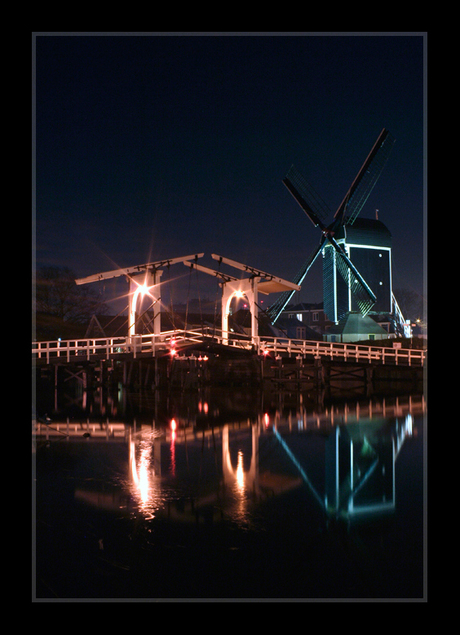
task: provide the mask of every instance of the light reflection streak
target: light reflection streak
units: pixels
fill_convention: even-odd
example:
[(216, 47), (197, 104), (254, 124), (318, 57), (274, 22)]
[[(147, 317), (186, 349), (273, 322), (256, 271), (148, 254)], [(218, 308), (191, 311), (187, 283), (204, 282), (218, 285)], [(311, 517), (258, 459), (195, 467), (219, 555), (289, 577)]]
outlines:
[(141, 502), (144, 509), (148, 503), (150, 491), (151, 489), (149, 479), (149, 473), (148, 469), (150, 464), (151, 452), (151, 448), (144, 446), (141, 451), (138, 467), (138, 486)]
[(243, 454), (241, 450), (238, 450), (238, 459), (236, 473), (236, 487), (239, 494), (242, 495), (244, 494), (245, 482), (245, 477), (243, 469)]
[(412, 436), (413, 432), (413, 418), (411, 414), (407, 414), (405, 418), (406, 432), (406, 433), (408, 436)]
[(171, 434), (170, 457), (170, 472), (172, 476), (175, 476), (176, 470), (175, 447), (176, 435), (176, 431), (177, 425), (175, 419), (171, 419)]
[(277, 439), (285, 451), (288, 456), (295, 466), (299, 472), (302, 478), (309, 488), (322, 508), (324, 509), (324, 503), (322, 499), (311, 482), (301, 465), (275, 427), (273, 427), (273, 431), (274, 435)]
[(132, 482), (134, 496), (137, 502), (140, 512), (145, 516), (146, 520), (152, 519), (161, 506), (162, 502), (161, 488), (159, 482), (159, 476), (155, 474), (155, 469), (152, 465), (152, 450), (154, 446), (154, 435), (150, 435), (146, 438), (140, 440), (138, 451), (136, 453), (136, 439), (131, 437), (129, 443), (129, 457), (130, 475)]
[(238, 454), (237, 467), (235, 473), (234, 491), (237, 505), (236, 512), (236, 518), (238, 518), (240, 522), (247, 520), (247, 509), (246, 482), (243, 466), (243, 452), (238, 449)]

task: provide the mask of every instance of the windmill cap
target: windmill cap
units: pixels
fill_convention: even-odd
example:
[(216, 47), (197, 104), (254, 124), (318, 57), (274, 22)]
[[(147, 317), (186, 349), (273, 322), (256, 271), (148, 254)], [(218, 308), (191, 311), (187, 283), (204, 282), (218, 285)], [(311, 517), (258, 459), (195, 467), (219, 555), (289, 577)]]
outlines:
[(351, 225), (344, 225), (335, 235), (336, 240), (346, 237), (346, 243), (351, 244), (378, 247), (387, 247), (391, 248), (392, 236), (385, 224), (381, 221), (374, 219), (359, 218)]

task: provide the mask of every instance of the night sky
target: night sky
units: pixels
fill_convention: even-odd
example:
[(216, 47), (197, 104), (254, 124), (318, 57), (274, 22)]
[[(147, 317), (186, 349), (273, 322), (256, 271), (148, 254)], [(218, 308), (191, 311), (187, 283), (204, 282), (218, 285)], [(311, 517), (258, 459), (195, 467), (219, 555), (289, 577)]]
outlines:
[[(319, 241), (320, 235), (281, 182), (293, 163), (328, 204), (333, 215), (382, 128), (388, 128), (396, 140), (390, 159), (360, 217), (375, 217), (375, 208), (393, 235), (394, 286), (408, 288), (424, 294), (424, 38), (421, 34), (403, 35), (179, 35), (44, 35), (35, 38), (35, 158), (36, 176), (34, 219), (36, 265), (68, 266), (80, 277), (112, 269), (205, 251), (202, 264), (215, 268), (213, 252), (291, 280)], [(321, 265), (319, 259), (297, 297), (298, 301), (322, 301)], [(189, 270), (181, 264), (171, 268), (178, 295), (188, 292)], [(202, 294), (212, 297), (217, 286), (213, 279), (201, 273)], [(106, 300), (120, 291), (120, 282), (104, 286)]]

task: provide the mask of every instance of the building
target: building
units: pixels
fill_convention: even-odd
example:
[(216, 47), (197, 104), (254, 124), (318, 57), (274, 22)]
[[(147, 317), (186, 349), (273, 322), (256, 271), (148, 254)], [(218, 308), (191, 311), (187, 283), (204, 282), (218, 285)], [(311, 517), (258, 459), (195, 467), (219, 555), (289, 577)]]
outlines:
[(293, 305), (290, 305), (284, 310), (279, 319), (283, 318), (284, 319), (297, 320), (300, 326), (308, 327), (306, 328), (322, 336), (328, 328), (333, 325), (324, 311), (323, 304), (322, 302), (320, 303), (301, 303)]
[(275, 324), (271, 326), (272, 335), (276, 337), (287, 337), (291, 339), (311, 340), (322, 341), (324, 336), (316, 330), (314, 330), (300, 320), (297, 315), (291, 315), (288, 317), (282, 315), (278, 319)]
[(323, 308), (323, 303), (300, 303), (295, 305), (289, 305), (277, 321), (292, 338), (299, 339), (324, 339), (324, 341), (341, 342), (351, 342), (365, 340), (384, 339), (395, 336), (391, 316), (386, 313), (370, 314), (364, 318), (359, 312), (346, 313), (337, 325), (329, 319)]
[(348, 313), (340, 320), (338, 325), (331, 327), (324, 337), (325, 341), (332, 342), (354, 342), (368, 340), (377, 340), (388, 339), (388, 332), (373, 319), (369, 315), (364, 317), (358, 312)]

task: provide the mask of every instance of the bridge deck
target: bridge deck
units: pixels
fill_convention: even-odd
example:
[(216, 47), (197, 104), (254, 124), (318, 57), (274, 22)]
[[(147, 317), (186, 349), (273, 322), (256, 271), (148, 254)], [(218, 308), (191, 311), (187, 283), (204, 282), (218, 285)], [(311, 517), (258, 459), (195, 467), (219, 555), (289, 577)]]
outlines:
[(332, 360), (350, 362), (369, 362), (395, 365), (416, 366), (420, 367), (426, 364), (427, 350), (397, 348), (386, 346), (371, 346), (363, 344), (356, 344), (289, 339), (272, 337), (245, 337), (231, 333), (225, 334), (216, 329), (204, 328), (200, 330), (179, 330), (163, 332), (157, 335), (151, 334), (122, 337), (79, 339), (32, 342), (32, 359), (39, 363), (61, 363), (88, 360), (97, 358), (112, 359), (161, 356), (170, 354), (175, 355), (212, 346), (231, 352), (252, 353), (260, 355), (325, 358)]

